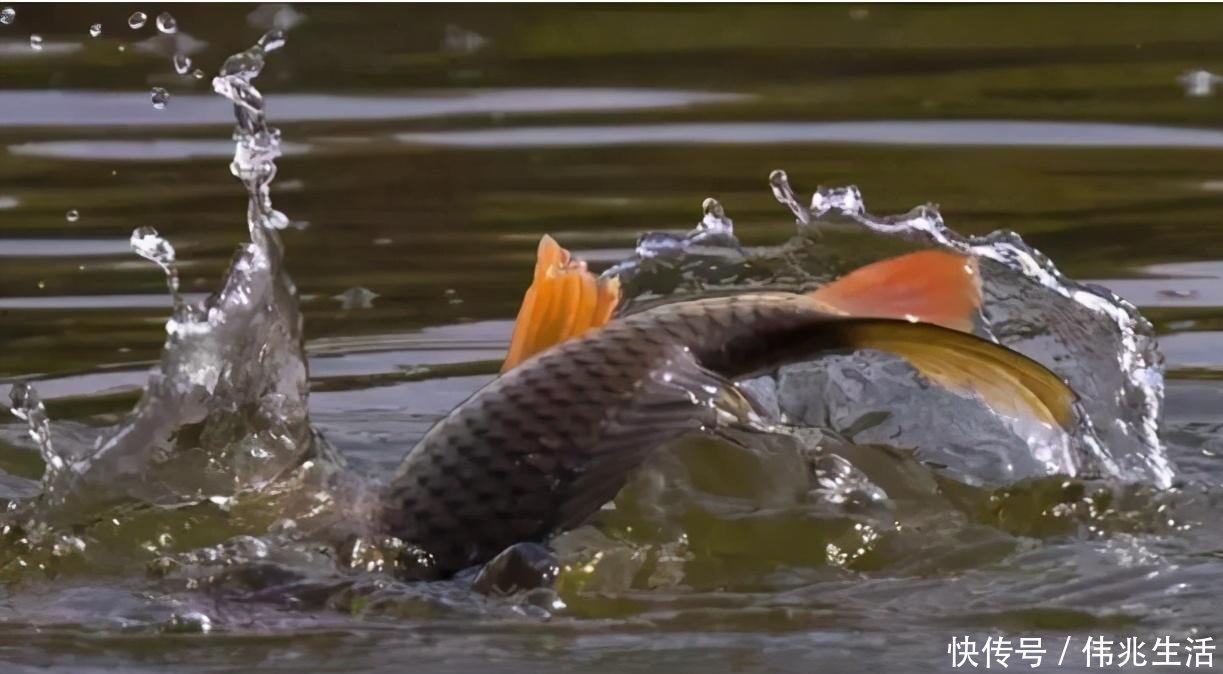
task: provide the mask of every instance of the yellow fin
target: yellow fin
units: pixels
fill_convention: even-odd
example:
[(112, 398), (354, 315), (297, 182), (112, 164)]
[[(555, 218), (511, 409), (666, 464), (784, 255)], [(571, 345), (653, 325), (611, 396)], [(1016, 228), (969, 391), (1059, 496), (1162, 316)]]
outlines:
[(950, 390), (976, 393), (990, 406), (1001, 413), (1017, 417), (1029, 415), (1045, 423), (1071, 429), (1074, 423), (1074, 406), (1078, 398), (1062, 379), (1039, 363), (1015, 351), (972, 335), (929, 324), (882, 320), (848, 320), (838, 324), (836, 329), (843, 343), (853, 348), (877, 349), (901, 355), (926, 377)]
[(584, 262), (576, 260), (550, 236), (545, 235), (539, 243), (533, 282), (525, 293), (516, 321), (502, 372), (507, 371), (539, 352), (568, 339), (578, 336), (609, 321), (619, 300), (619, 283), (617, 279), (603, 279), (589, 271)]

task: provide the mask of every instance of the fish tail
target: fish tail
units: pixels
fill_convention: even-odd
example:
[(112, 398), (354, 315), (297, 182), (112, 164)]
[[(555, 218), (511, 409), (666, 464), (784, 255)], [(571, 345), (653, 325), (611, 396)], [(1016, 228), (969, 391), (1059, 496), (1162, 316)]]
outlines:
[(1038, 362), (1010, 349), (971, 334), (927, 323), (912, 323), (906, 320), (845, 318), (828, 329), (833, 338), (851, 349), (876, 349), (901, 356), (926, 378), (951, 391), (975, 394), (996, 411), (1017, 418), (1032, 418), (1054, 427), (1073, 430), (1077, 396), (1060, 377)]
[(927, 250), (899, 256), (864, 266), (811, 293), (812, 298), (838, 312), (860, 317), (893, 318), (934, 324), (967, 332), (972, 331), (974, 319), (982, 303), (981, 286), (976, 260), (967, 256), (943, 251)]
[(768, 367), (809, 358), (821, 352), (876, 349), (903, 357), (929, 380), (951, 391), (977, 395), (995, 411), (1015, 417), (1033, 418), (1050, 425), (1071, 429), (1077, 396), (1060, 377), (1035, 360), (971, 333), (982, 302), (981, 283), (976, 261), (968, 256), (940, 251), (922, 251), (884, 260), (861, 268), (811, 293), (812, 310), (805, 321), (764, 325), (729, 351), (740, 363)]

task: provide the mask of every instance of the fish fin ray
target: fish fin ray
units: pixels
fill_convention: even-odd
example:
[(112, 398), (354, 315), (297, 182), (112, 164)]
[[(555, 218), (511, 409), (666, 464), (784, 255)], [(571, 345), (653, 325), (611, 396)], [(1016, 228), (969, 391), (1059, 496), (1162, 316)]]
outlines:
[(857, 349), (875, 349), (896, 354), (904, 358), (927, 378), (952, 391), (975, 393), (996, 411), (1012, 416), (1031, 416), (1045, 423), (1069, 430), (1073, 426), (1077, 396), (1060, 377), (1036, 361), (1005, 347), (969, 334), (931, 324), (889, 319), (851, 319), (839, 320), (833, 329), (846, 346)]
[(516, 319), (502, 372), (508, 371), (537, 353), (606, 323), (610, 318), (619, 299), (619, 283), (614, 279), (604, 279), (590, 272), (584, 263), (576, 260), (550, 236), (544, 235), (537, 249), (537, 260), (532, 284), (525, 293)]
[(812, 298), (841, 313), (856, 316), (886, 318), (899, 318), (936, 324), (967, 332), (972, 330), (974, 317), (981, 306), (981, 287), (976, 261), (971, 257), (943, 251), (925, 250), (887, 259), (859, 268), (811, 293)]

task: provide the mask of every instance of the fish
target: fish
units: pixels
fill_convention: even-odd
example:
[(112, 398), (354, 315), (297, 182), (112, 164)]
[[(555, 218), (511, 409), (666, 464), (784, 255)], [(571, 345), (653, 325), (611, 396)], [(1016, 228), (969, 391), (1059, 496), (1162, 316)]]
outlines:
[(973, 258), (940, 250), (923, 250), (867, 265), (809, 293), (763, 291), (675, 302), (616, 317), (621, 292), (615, 279), (599, 279), (548, 236), (539, 245), (534, 276), (517, 317), (502, 373), (443, 418), (408, 452), (381, 495), (378, 522), (385, 532), (421, 552), (433, 577), (444, 577), (485, 562), (515, 543), (543, 542), (555, 534), (580, 525), (614, 496), (653, 451), (685, 435), (727, 427), (760, 428), (761, 416), (733, 382), (826, 354), (876, 348), (905, 358), (923, 375), (940, 386), (978, 396), (1000, 412), (1070, 429), (1075, 422), (1076, 395), (1063, 380), (1038, 362), (971, 333), (982, 302), (979, 270)]

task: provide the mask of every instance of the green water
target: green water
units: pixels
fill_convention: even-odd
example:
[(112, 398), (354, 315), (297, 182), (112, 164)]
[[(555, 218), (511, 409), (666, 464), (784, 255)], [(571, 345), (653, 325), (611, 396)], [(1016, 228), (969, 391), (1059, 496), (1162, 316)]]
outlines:
[[(961, 233), (1013, 228), (1075, 278), (1096, 280), (1136, 302), (1159, 330), (1169, 374), (1163, 434), (1182, 481), (1167, 495), (1132, 486), (1061, 517), (1055, 506), (1075, 500), (1054, 481), (994, 495), (954, 490), (918, 499), (917, 530), (849, 564), (837, 564), (825, 545), (857, 541), (838, 518), (725, 516), (694, 509), (678, 519), (698, 549), (690, 561), (649, 578), (618, 578), (614, 562), (589, 578), (576, 574), (560, 590), (569, 607), (547, 620), (448, 589), (380, 611), (338, 601), (313, 606), (231, 601), (202, 591), (165, 596), (135, 560), (127, 573), (29, 578), (0, 592), (0, 671), (77, 672), (605, 670), (951, 671), (947, 645), (953, 635), (1041, 636), (1054, 659), (1068, 636), (1072, 649), (1061, 668), (1048, 661), (1037, 671), (1080, 671), (1086, 637), (1223, 637), (1215, 596), (1223, 583), (1223, 531), (1219, 527), (1223, 406), (1223, 98), (1188, 97), (1176, 78), (1187, 69), (1223, 67), (1222, 10), (1212, 6), (648, 6), (308, 6), (259, 82), (287, 146), (275, 187), (276, 206), (307, 227), (287, 230), (288, 267), (302, 294), (315, 423), (362, 473), (384, 473), (436, 419), (494, 374), (541, 234), (550, 233), (598, 266), (622, 259), (642, 230), (690, 228), (711, 194), (727, 207), (745, 244), (780, 243), (793, 233), (792, 217), (769, 194), (766, 175), (783, 167), (804, 194), (820, 185), (858, 184), (874, 213), (896, 213), (932, 201)], [(35, 377), (54, 420), (102, 426), (129, 409), (161, 347), (169, 304), (161, 274), (126, 251), (132, 228), (153, 224), (178, 247), (186, 293), (212, 292), (244, 231), (244, 196), (228, 173), (231, 116), (208, 82), (224, 57), (250, 45), (262, 31), (247, 24), (253, 6), (169, 6), (207, 78), (179, 77), (166, 56), (140, 49), (162, 7), (14, 5), (17, 21), (0, 29), (0, 379)], [(26, 443), (0, 444), (0, 497), (27, 494), (41, 469)], [(213, 617), (210, 634), (173, 633), (160, 611), (175, 602)], [(714, 493), (739, 466), (735, 454), (707, 453)], [(370, 309), (346, 309), (335, 297), (356, 286), (378, 293)], [(156, 85), (171, 91), (167, 109), (154, 111), (147, 92)], [(125, 25), (136, 8), (150, 15), (138, 32)], [(31, 32), (44, 37), (41, 52), (28, 47)]]

